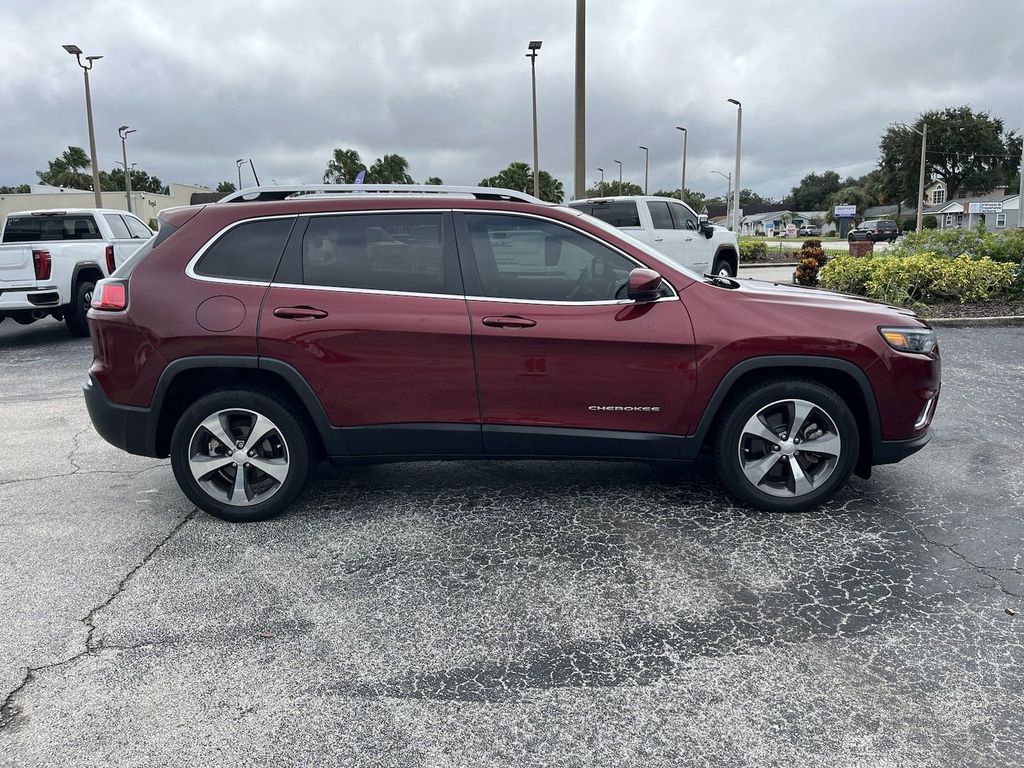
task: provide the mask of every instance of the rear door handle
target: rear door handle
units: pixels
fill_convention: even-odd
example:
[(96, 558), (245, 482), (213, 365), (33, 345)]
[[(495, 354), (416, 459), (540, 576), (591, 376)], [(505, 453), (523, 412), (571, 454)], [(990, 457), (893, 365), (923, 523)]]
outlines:
[(661, 242), (665, 239), (662, 237), (655, 237), (654, 240), (656, 242)]
[(328, 317), (328, 312), (323, 310), (307, 306), (296, 306), (294, 307), (279, 307), (274, 309), (273, 314), (277, 317), (285, 319), (320, 319)]
[(490, 327), (507, 328), (528, 328), (536, 325), (536, 321), (518, 316), (511, 315), (507, 316), (487, 316), (482, 319), (483, 324)]

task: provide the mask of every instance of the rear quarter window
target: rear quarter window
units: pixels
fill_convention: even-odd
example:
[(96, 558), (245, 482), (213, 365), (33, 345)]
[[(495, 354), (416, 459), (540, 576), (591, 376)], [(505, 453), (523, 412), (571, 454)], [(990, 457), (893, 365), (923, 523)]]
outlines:
[(194, 265), (193, 270), (197, 276), (260, 282), (270, 282), (273, 278), (295, 219), (295, 217), (244, 222), (233, 227), (222, 235), (211, 245)]

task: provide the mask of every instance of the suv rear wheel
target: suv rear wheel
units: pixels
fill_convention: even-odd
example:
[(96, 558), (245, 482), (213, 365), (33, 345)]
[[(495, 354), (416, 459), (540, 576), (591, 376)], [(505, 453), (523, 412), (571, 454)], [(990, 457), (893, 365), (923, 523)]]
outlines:
[(716, 466), (724, 485), (739, 500), (766, 511), (794, 512), (808, 509), (829, 499), (846, 483), (854, 467), (859, 449), (859, 434), (854, 416), (843, 400), (831, 389), (810, 380), (770, 382), (745, 391), (727, 416), (715, 447)]
[(229, 389), (216, 391), (202, 398), (184, 412), (174, 428), (170, 446), (172, 467), (179, 486), (193, 503), (216, 517), (233, 522), (250, 522), (270, 519), (282, 513), (302, 491), (310, 474), (311, 462), (310, 438), (303, 423), (292, 414), (288, 406), (269, 391), (250, 389)]

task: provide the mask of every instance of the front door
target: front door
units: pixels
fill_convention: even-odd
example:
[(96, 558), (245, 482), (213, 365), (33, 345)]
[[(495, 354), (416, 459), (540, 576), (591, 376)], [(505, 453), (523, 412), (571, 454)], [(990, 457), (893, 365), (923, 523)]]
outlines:
[(675, 458), (690, 420), (694, 350), (692, 329), (684, 308), (669, 285), (658, 301), (639, 303), (623, 299), (628, 273), (640, 264), (578, 229), (527, 214), (458, 213), (459, 250), (471, 318), (486, 452), (503, 455), (649, 456), (653, 458)]
[(327, 215), (300, 217), (277, 275), (262, 305), (260, 332), (260, 358), (282, 361), (296, 369), (309, 383), (349, 453), (361, 455), (477, 454), (481, 452), (480, 419), (469, 320), (461, 285), (450, 212), (431, 212)]
[(692, 265), (687, 250), (687, 240), (691, 239), (691, 234), (675, 227), (667, 200), (646, 200), (645, 205), (651, 220), (653, 239), (653, 247), (665, 254), (674, 261), (688, 267)]
[(700, 274), (711, 272), (713, 264), (714, 248), (712, 243), (701, 231), (697, 214), (681, 202), (669, 200), (668, 204), (675, 228), (681, 232), (683, 240), (684, 253), (686, 265)]

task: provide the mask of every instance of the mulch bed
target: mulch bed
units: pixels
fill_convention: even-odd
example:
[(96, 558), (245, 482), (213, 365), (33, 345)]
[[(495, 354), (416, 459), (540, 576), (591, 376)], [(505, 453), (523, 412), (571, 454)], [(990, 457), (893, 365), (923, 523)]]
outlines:
[(952, 303), (934, 304), (915, 308), (916, 312), (923, 317), (948, 318), (970, 318), (1016, 316), (1024, 316), (1024, 301), (1004, 302), (997, 302), (971, 303), (966, 304)]
[(786, 264), (798, 262), (796, 251), (783, 251), (782, 253), (776, 252), (769, 252), (766, 258), (755, 261), (751, 261), (740, 259), (740, 266), (748, 265), (773, 264)]

